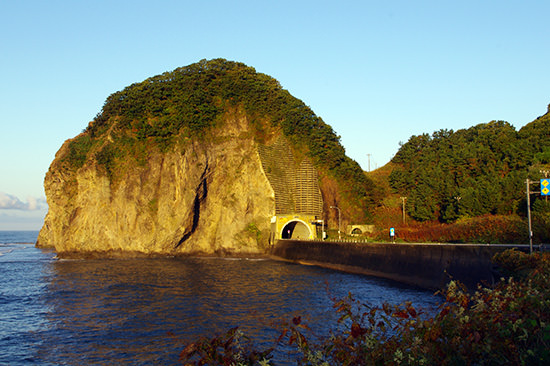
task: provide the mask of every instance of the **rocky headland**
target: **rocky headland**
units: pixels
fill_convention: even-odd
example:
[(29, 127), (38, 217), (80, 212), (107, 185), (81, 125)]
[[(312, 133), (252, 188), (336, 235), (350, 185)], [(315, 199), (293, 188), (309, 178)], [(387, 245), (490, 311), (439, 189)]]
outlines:
[(49, 209), (36, 245), (54, 248), (62, 255), (88, 255), (95, 253), (118, 255), (183, 255), (190, 254), (247, 255), (266, 253), (272, 242), (272, 217), (282, 210), (290, 214), (312, 209), (303, 207), (304, 195), (293, 185), (295, 172), (306, 170), (314, 178), (308, 193), (316, 203), (315, 213), (320, 219), (335, 220), (331, 205), (338, 205), (349, 220), (364, 221), (373, 202), (373, 186), (356, 163), (347, 157), (334, 131), (318, 117), (302, 102), (293, 97), (274, 79), (242, 64), (218, 59), (196, 63), (137, 83), (109, 96), (102, 110), (81, 134), (63, 144), (51, 165), (44, 182)]

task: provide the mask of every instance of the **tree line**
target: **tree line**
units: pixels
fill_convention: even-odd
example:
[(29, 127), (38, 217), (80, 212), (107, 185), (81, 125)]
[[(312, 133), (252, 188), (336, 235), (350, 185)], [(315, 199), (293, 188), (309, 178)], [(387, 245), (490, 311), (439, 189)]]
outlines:
[[(412, 137), (402, 145), (392, 161), (396, 165), (389, 177), (389, 184), (395, 192), (407, 197), (407, 213), (416, 220), (421, 221), (437, 220), (441, 222), (453, 222), (460, 219), (489, 214), (498, 214), (507, 215), (525, 212), (526, 191), (526, 178), (537, 180), (542, 177), (541, 172), (550, 168), (550, 113), (546, 113), (518, 131), (506, 121), (493, 121), (457, 131), (449, 130), (438, 130), (431, 135), (425, 134)], [(547, 204), (539, 199), (534, 206), (535, 210), (540, 213), (548, 212)]]

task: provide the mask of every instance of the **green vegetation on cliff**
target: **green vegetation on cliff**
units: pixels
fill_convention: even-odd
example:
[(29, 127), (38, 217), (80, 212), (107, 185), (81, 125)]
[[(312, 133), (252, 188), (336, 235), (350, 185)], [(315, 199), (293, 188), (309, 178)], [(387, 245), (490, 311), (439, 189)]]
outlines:
[[(548, 169), (550, 161), (550, 112), (517, 131), (508, 122), (494, 121), (458, 131), (441, 130), (429, 135), (412, 136), (407, 143), (403, 144), (393, 159), (394, 168), (389, 176), (390, 185), (396, 193), (407, 197), (407, 213), (414, 219), (420, 221), (438, 220), (442, 222), (453, 222), (460, 219), (490, 214), (498, 214), (505, 215), (525, 212), (525, 179), (538, 180), (541, 176), (540, 170)], [(546, 217), (550, 211), (547, 204), (541, 201), (534, 205), (536, 214)]]
[(131, 85), (109, 96), (100, 112), (83, 133), (69, 143), (69, 152), (62, 160), (74, 169), (82, 167), (88, 159), (95, 159), (110, 177), (116, 174), (116, 162), (130, 157), (142, 162), (146, 157), (147, 149), (155, 147), (165, 151), (177, 143), (190, 140), (207, 141), (212, 137), (214, 129), (222, 125), (224, 114), (229, 110), (243, 110), (254, 129), (256, 141), (262, 142), (266, 130), (280, 130), (289, 140), (296, 151), (307, 154), (320, 171), (335, 178), (349, 206), (360, 207), (357, 219), (362, 219), (376, 200), (376, 191), (373, 183), (365, 176), (357, 163), (345, 155), (345, 151), (333, 129), (302, 102), (283, 89), (277, 80), (243, 64), (222, 59), (204, 60), (197, 63), (168, 72)]

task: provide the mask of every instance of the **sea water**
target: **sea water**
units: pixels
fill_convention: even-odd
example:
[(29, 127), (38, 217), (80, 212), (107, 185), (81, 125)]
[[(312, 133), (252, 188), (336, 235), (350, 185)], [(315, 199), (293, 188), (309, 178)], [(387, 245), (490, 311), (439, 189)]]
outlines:
[[(351, 293), (359, 301), (375, 305), (385, 302), (399, 304), (409, 301), (426, 309), (434, 308), (441, 299), (431, 292), (372, 277), (351, 274), (315, 267), (261, 259), (183, 258), (79, 260), (58, 260), (54, 251), (34, 247), (38, 232), (0, 232), (0, 365), (79, 365), (86, 364), (109, 365), (115, 364), (152, 365), (178, 364), (178, 356), (185, 345), (201, 336), (211, 337), (237, 326), (257, 344), (272, 346), (278, 335), (277, 325), (298, 315), (319, 334), (327, 333), (337, 320), (332, 300), (342, 298)], [(276, 354), (278, 364), (293, 364), (291, 356)]]

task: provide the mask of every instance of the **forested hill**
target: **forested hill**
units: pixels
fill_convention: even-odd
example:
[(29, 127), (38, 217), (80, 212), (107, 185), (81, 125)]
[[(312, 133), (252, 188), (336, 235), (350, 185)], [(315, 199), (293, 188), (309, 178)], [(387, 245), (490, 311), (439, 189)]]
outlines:
[[(176, 143), (189, 140), (200, 141), (212, 140), (213, 131), (222, 124), (226, 112), (232, 109), (244, 110), (255, 130), (255, 139), (262, 142), (263, 135), (274, 129), (280, 131), (288, 138), (294, 149), (308, 155), (319, 170), (336, 181), (350, 209), (349, 215), (362, 222), (377, 200), (374, 184), (366, 177), (358, 164), (347, 156), (335, 132), (302, 101), (294, 97), (275, 79), (241, 63), (221, 59), (205, 60), (161, 74), (131, 85), (109, 96), (101, 111), (82, 134), (71, 142), (67, 159), (73, 168), (79, 168), (94, 153), (98, 162), (103, 164), (109, 172), (116, 173), (115, 163), (140, 155), (144, 141), (167, 151)], [(100, 149), (106, 136), (114, 142)]]
[(389, 177), (389, 183), (396, 193), (407, 197), (407, 211), (410, 216), (418, 221), (437, 220), (444, 222), (452, 222), (458, 219), (488, 214), (510, 214), (517, 213), (521, 203), (525, 198), (525, 178), (536, 180), (541, 178), (540, 170), (549, 170), (550, 162), (550, 105), (547, 113), (517, 131), (512, 125), (503, 121), (495, 121), (456, 131), (444, 130), (412, 137), (400, 149), (392, 160), (395, 166)]

